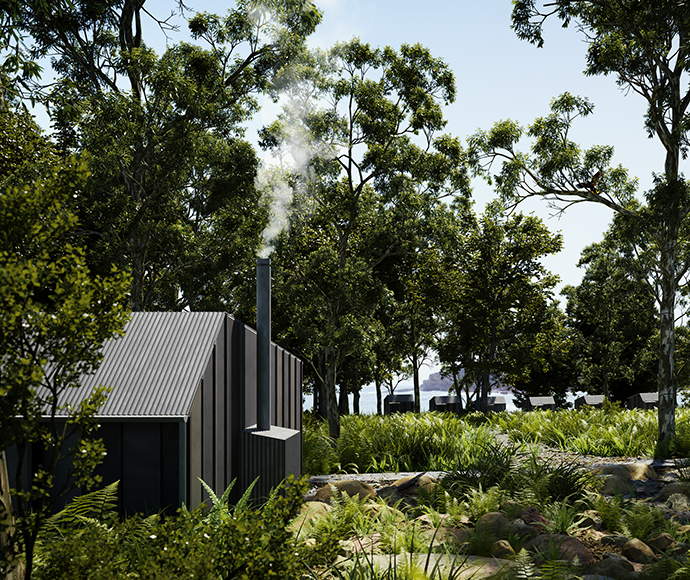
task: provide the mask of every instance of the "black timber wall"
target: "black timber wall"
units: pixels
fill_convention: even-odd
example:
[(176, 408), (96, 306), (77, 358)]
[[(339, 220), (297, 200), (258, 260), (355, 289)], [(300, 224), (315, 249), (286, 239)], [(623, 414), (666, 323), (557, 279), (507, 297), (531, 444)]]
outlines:
[[(119, 417), (99, 416), (100, 432), (108, 453), (96, 473), (102, 476), (104, 485), (120, 480), (120, 510), (122, 514), (153, 513), (162, 510), (172, 513), (184, 503), (192, 509), (208, 497), (199, 479), (204, 480), (219, 496), (239, 474), (241, 463), (240, 433), (256, 423), (256, 331), (227, 315), (214, 341), (213, 349), (198, 384), (187, 418)], [(271, 350), (273, 372), (271, 389), (272, 423), (277, 426), (302, 430), (302, 361), (274, 344)], [(26, 488), (30, 469), (34, 469), (41, 460), (41, 450), (30, 450), (22, 479)], [(15, 450), (9, 449), (8, 456), (11, 481), (17, 464)], [(234, 488), (235, 500), (245, 490)], [(55, 508), (61, 509), (65, 502), (60, 502)]]
[[(186, 504), (194, 508), (208, 497), (199, 479), (207, 483), (219, 496), (240, 474), (241, 458), (240, 432), (256, 424), (257, 412), (256, 354), (257, 350), (256, 331), (228, 316), (216, 342), (212, 357), (197, 391), (187, 424), (187, 440)], [(298, 430), (302, 428), (302, 400), (301, 387), (303, 375), (302, 361), (273, 343), (271, 351), (272, 379), (271, 388), (271, 417), (273, 425)], [(233, 495), (236, 499), (244, 491), (235, 486)]]

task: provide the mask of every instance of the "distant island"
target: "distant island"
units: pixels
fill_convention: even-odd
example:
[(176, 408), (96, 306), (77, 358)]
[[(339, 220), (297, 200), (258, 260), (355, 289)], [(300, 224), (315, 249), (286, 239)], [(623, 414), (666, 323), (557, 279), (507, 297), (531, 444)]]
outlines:
[[(441, 377), (440, 373), (436, 372), (437, 373), (431, 373), (428, 378), (421, 383), (420, 387), (420, 391), (441, 391), (447, 393), (453, 384), (453, 380), (451, 376), (445, 377)], [(509, 394), (508, 386), (500, 385), (491, 389), (493, 394)], [(411, 391), (413, 387), (409, 384), (405, 384), (396, 389), (397, 392), (404, 392)]]

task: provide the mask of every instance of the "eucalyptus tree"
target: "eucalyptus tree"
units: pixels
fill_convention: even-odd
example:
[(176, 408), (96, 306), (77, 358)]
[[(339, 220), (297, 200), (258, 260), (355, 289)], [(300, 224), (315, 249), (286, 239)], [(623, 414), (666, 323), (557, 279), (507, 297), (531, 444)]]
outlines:
[[(269, 92), (274, 76), (304, 45), (304, 41), (320, 20), (320, 13), (309, 0), (238, 1), (223, 17), (199, 12), (187, 21), (193, 41), (170, 44), (161, 57), (153, 51), (142, 20), (148, 18), (170, 35), (170, 19), (154, 17), (145, 0), (55, 1), (34, 0), (18, 4), (12, 14), (14, 28), (32, 39), (33, 55), (51, 55), (56, 78), (47, 102), (59, 144), (65, 152), (90, 152), (92, 176), (75, 204), (84, 235), (89, 236), (89, 263), (96, 271), (107, 271), (113, 262), (130, 271), (132, 309), (232, 308), (232, 287), (244, 281), (246, 266), (261, 245), (261, 232), (266, 223), (266, 210), (254, 185), (258, 160), (252, 147), (243, 139), (243, 125), (258, 109), (256, 94)], [(186, 9), (182, 1), (176, 3), (180, 11)]]
[(444, 282), (445, 292), (444, 308), (445, 325), (439, 348), (441, 361), (447, 368), (458, 367), (464, 369), (466, 376), (475, 380), (480, 410), (486, 411), (493, 381), (502, 375), (517, 376), (528, 371), (535, 344), (541, 332), (550, 331), (545, 326), (550, 320), (550, 297), (559, 277), (547, 272), (539, 260), (543, 257), (558, 252), (562, 246), (561, 234), (552, 234), (539, 218), (518, 213), (506, 216), (500, 202), (491, 202), (482, 216), (467, 215), (464, 220), (468, 223)]
[[(13, 564), (19, 545), (24, 549), (25, 578), (30, 578), (37, 535), (58, 499), (77, 485), (86, 489), (99, 482), (92, 472), (104, 453), (103, 443), (97, 436), (97, 422), (94, 416), (105, 400), (105, 388), (87, 394), (79, 406), (72, 408), (64, 404), (64, 394), (81, 386), (82, 377), (95, 371), (102, 359), (101, 347), (105, 341), (120, 336), (129, 313), (126, 295), (128, 283), (125, 275), (111, 270), (106, 276), (97, 276), (88, 270), (83, 250), (75, 233), (77, 218), (69, 209), (69, 200), (81, 190), (88, 174), (85, 164), (74, 159), (59, 161), (45, 137), (26, 114), (7, 111), (0, 115), (0, 152), (3, 174), (0, 184), (0, 386), (0, 470), (4, 461), (5, 450), (14, 449), (15, 469), (10, 479), (17, 518), (16, 529), (7, 528), (7, 511), (11, 504), (0, 507), (2, 557), (0, 567), (4, 576), (7, 566)], [(40, 461), (30, 465), (29, 446), (42, 450)], [(3, 476), (3, 504), (7, 494), (7, 478)]]
[(316, 53), (286, 76), (292, 86), (291, 99), (282, 118), (265, 132), (265, 144), (278, 152), (290, 168), (295, 197), (288, 230), (279, 243), (280, 266), (287, 272), (283, 282), (290, 289), (284, 309), (307, 301), (311, 314), (307, 320), (297, 312), (287, 333), (299, 334), (302, 320), (315, 330), (302, 336), (322, 366), (317, 372), (322, 376), (330, 434), (337, 438), (340, 424), (335, 400), (339, 374), (354, 340), (364, 340), (373, 335), (376, 306), (386, 292), (378, 268), (412, 239), (419, 216), (439, 203), (439, 197), (466, 187), (463, 153), (457, 138), (439, 134), (445, 125), (442, 107), (455, 99), (454, 77), (446, 64), (420, 45), (402, 45), (399, 50), (374, 48), (357, 40), (336, 45), (329, 53)]
[[(656, 176), (654, 188), (644, 193), (644, 204), (635, 201), (637, 185), (620, 166), (612, 168), (613, 147), (597, 146), (583, 150), (568, 137), (573, 120), (592, 113), (593, 105), (586, 100), (566, 94), (553, 101), (551, 114), (537, 120), (525, 130), (515, 122), (505, 121), (496, 124), (492, 130), (478, 133), (473, 139), (477, 165), (490, 172), (488, 165), (497, 160), (502, 161), (496, 180), (497, 190), (506, 198), (516, 202), (526, 197), (542, 196), (562, 210), (574, 203), (586, 202), (603, 204), (625, 218), (635, 231), (651, 233), (659, 295), (659, 322), (660, 336), (658, 374), (659, 410), (658, 441), (662, 453), (675, 434), (674, 324), (677, 290), (685, 279), (690, 262), (683, 256), (682, 242), (686, 235), (690, 203), (687, 183), (680, 170), (681, 159), (687, 154), (690, 93), (688, 86), (690, 14), (685, 3), (672, 0), (641, 2), (634, 0), (556, 0), (552, 2), (515, 0), (512, 17), (513, 27), (519, 37), (540, 47), (544, 45), (543, 28), (550, 19), (560, 20), (564, 26), (575, 25), (583, 35), (587, 49), (586, 75), (615, 75), (618, 86), (644, 99), (648, 108), (643, 127), (648, 136), (657, 139), (665, 155), (664, 165)], [(531, 155), (517, 150), (517, 145), (523, 133), (532, 139)]]
[(624, 401), (632, 394), (648, 390), (654, 384), (656, 356), (650, 349), (651, 340), (655, 335), (657, 315), (653, 295), (649, 292), (648, 283), (638, 272), (630, 257), (623, 252), (613, 232), (608, 231), (603, 242), (591, 245), (583, 250), (578, 265), (586, 270), (581, 282), (577, 287), (567, 286), (562, 292), (568, 299), (566, 310), (568, 317), (568, 324), (577, 331), (578, 352), (577, 359), (583, 388), (591, 392), (600, 393), (615, 400)]

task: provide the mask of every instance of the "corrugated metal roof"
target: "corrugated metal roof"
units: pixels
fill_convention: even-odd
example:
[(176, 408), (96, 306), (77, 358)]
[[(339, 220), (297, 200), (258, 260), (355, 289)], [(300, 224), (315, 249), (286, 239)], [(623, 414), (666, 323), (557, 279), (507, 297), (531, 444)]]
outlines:
[(124, 337), (106, 342), (103, 349), (104, 360), (95, 374), (83, 377), (82, 388), (68, 390), (63, 401), (75, 407), (97, 384), (113, 388), (104, 406), (97, 415), (101, 417), (139, 418), (152, 417), (186, 417), (190, 412), (191, 404), (212, 352), (214, 344), (227, 314), (220, 312), (135, 312), (125, 328)]

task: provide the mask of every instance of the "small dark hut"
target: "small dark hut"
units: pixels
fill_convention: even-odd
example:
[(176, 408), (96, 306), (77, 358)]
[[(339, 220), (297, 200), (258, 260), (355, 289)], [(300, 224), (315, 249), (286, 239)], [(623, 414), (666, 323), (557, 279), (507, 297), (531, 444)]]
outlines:
[[(235, 478), (246, 481), (240, 472), (253, 459), (243, 457), (243, 433), (250, 432), (257, 422), (257, 336), (255, 331), (226, 313), (216, 312), (136, 312), (126, 327), (124, 337), (106, 343), (103, 348), (104, 360), (95, 374), (85, 377), (82, 388), (70, 390), (64, 402), (75, 405), (98, 384), (112, 388), (106, 403), (97, 415), (108, 455), (98, 470), (105, 484), (120, 480), (121, 513), (150, 512), (183, 505), (196, 506), (206, 497), (200, 478), (220, 494)], [(302, 361), (271, 342), (271, 426), (271, 438), (277, 436), (289, 456), (287, 460), (275, 462), (273, 470), (281, 468), (297, 475), (301, 475)], [(41, 462), (41, 450), (33, 449), (28, 463), (32, 468)], [(263, 478), (282, 480), (288, 473), (275, 473)]]
[(537, 396), (535, 397), (528, 397), (525, 407), (524, 411), (543, 410), (556, 410), (556, 406), (554, 398), (551, 396)]
[(575, 410), (585, 405), (597, 408), (601, 408), (605, 399), (604, 395), (584, 395), (575, 399), (574, 404)]
[(638, 393), (628, 398), (627, 405), (629, 409), (652, 409), (658, 407), (658, 392), (650, 392), (646, 393)]

